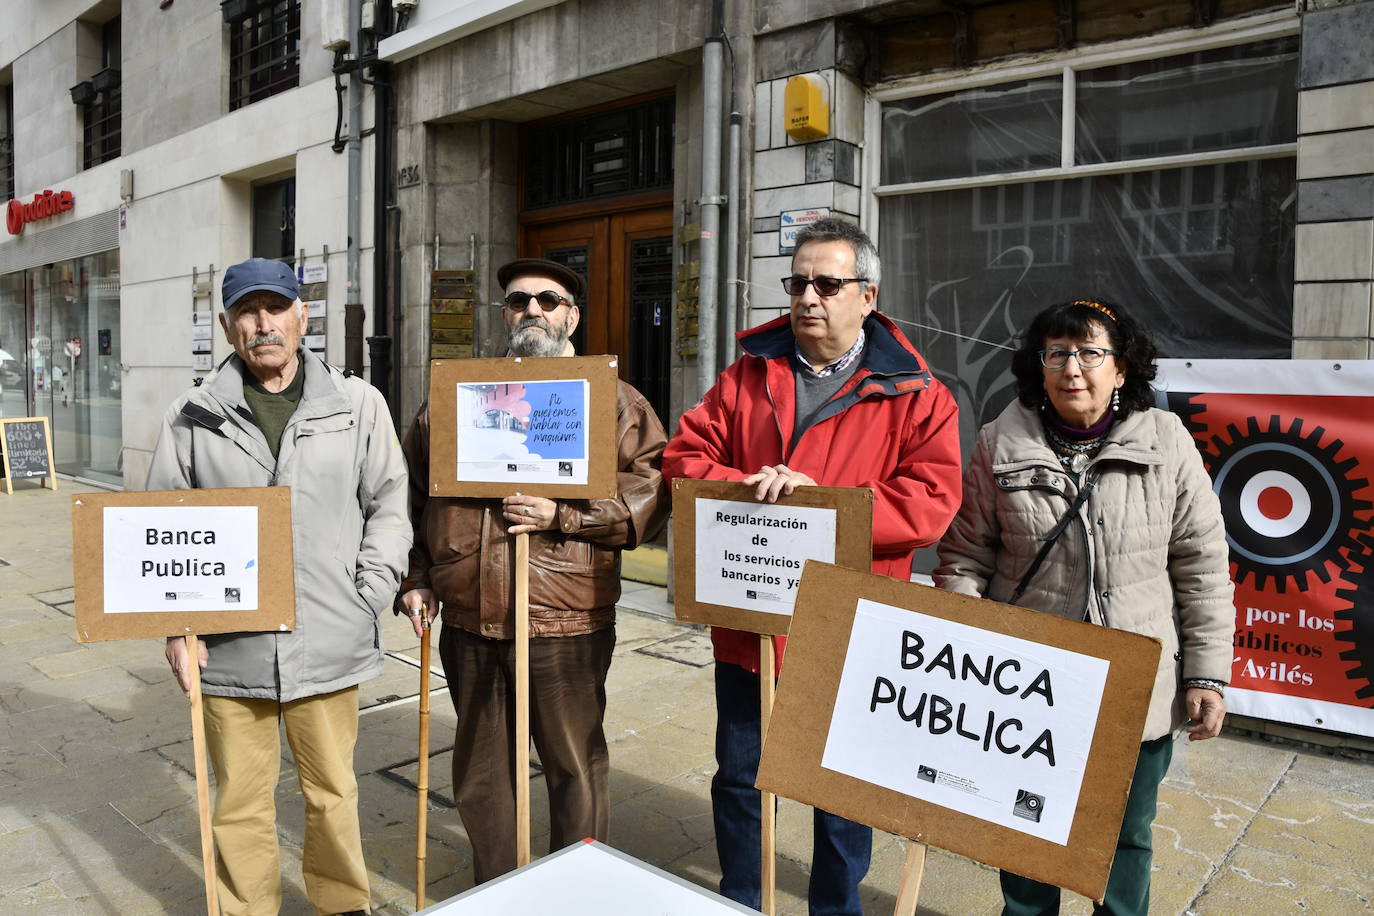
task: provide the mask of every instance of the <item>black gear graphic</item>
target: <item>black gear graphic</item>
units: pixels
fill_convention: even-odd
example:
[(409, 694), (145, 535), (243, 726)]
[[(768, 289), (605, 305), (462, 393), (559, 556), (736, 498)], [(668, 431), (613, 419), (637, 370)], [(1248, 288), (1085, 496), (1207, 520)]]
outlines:
[[(1334, 563), (1339, 570), (1347, 567), (1346, 551), (1360, 549), (1355, 535), (1370, 526), (1357, 515), (1374, 507), (1374, 503), (1355, 495), (1369, 483), (1351, 474), (1359, 466), (1356, 458), (1337, 459), (1345, 443), (1337, 438), (1322, 446), (1326, 431), (1319, 425), (1304, 435), (1302, 419), (1293, 419), (1285, 431), (1279, 416), (1274, 414), (1263, 431), (1255, 417), (1248, 417), (1244, 433), (1233, 424), (1227, 426), (1227, 440), (1214, 436), (1210, 448), (1203, 453), (1220, 499), (1232, 556), (1238, 567), (1237, 583), (1253, 574), (1256, 588), (1262, 589), (1271, 578), (1281, 595), (1290, 582), (1302, 588), (1310, 571), (1324, 582), (1330, 581), (1327, 563)], [(1240, 494), (1248, 479), (1265, 470), (1282, 470), (1298, 480), (1311, 500), (1309, 516), (1299, 529), (1283, 537), (1272, 537), (1256, 531), (1242, 516)]]
[(1206, 426), (1196, 418), (1207, 409), (1198, 394), (1194, 393), (1169, 391), (1156, 393), (1156, 406), (1174, 413), (1180, 417), (1189, 433), (1194, 437), (1200, 450), (1204, 447), (1201, 437)]
[(1374, 535), (1367, 531), (1359, 536), (1365, 552), (1350, 557), (1361, 567), (1359, 571), (1348, 570), (1341, 577), (1349, 586), (1336, 590), (1336, 599), (1350, 602), (1350, 607), (1334, 611), (1335, 619), (1350, 622), (1351, 629), (1335, 633), (1334, 638), (1337, 642), (1349, 643), (1351, 647), (1341, 652), (1339, 658), (1355, 665), (1347, 671), (1347, 677), (1353, 680), (1364, 678), (1367, 684), (1354, 693), (1357, 698), (1372, 701), (1368, 704), (1374, 708)]

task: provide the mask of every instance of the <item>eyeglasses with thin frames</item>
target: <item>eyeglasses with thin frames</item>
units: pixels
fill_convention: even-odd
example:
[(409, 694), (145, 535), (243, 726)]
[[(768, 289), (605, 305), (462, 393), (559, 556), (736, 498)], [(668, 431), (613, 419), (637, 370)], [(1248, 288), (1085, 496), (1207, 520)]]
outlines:
[(507, 295), (504, 300), (504, 307), (518, 313), (526, 310), (531, 299), (536, 300), (541, 309), (546, 312), (556, 310), (560, 305), (570, 302), (565, 297), (551, 290), (545, 290), (535, 294), (517, 290)]
[(808, 285), (814, 285), (817, 294), (823, 297), (833, 296), (839, 293), (844, 284), (852, 282), (867, 282), (867, 278), (850, 277), (846, 278), (823, 276), (809, 278), (794, 274), (780, 280), (787, 294), (791, 296), (798, 296), (803, 295)]
[(1050, 348), (1038, 350), (1039, 359), (1043, 367), (1050, 370), (1061, 370), (1066, 367), (1069, 357), (1076, 358), (1080, 367), (1086, 369), (1099, 368), (1105, 361), (1107, 355), (1114, 355), (1118, 352), (1112, 349), (1095, 347), (1086, 347), (1075, 350), (1069, 350), (1061, 348)]

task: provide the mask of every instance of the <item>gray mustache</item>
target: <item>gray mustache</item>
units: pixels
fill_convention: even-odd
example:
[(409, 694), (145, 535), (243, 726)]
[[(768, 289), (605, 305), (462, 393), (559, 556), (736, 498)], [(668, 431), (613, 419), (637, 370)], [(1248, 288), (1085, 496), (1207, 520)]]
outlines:
[(284, 340), (280, 335), (273, 333), (264, 333), (255, 335), (247, 341), (246, 346), (249, 349), (264, 345), (284, 345)]

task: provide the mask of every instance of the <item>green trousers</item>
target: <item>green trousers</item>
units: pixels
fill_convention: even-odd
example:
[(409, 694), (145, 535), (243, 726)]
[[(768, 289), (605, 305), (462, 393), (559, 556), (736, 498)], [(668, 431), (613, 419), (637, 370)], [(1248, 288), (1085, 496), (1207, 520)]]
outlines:
[[(1167, 735), (1141, 745), (1103, 904), (1094, 908), (1094, 916), (1147, 916), (1152, 862), (1151, 826), (1156, 814), (1158, 790), (1172, 759), (1173, 735)], [(1052, 916), (1060, 910), (1060, 888), (1003, 871), (999, 875), (1004, 898), (1003, 916)]]

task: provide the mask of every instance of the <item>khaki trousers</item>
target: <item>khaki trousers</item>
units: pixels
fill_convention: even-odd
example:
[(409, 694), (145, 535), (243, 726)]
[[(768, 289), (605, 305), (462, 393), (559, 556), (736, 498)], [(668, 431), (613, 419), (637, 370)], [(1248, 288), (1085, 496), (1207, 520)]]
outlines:
[(213, 830), (216, 847), (219, 902), (223, 916), (255, 916), (278, 913), (281, 905), (281, 881), (274, 795), (281, 770), (279, 723), (284, 724), (306, 808), (302, 869), (308, 897), (320, 915), (370, 908), (370, 890), (362, 852), (353, 757), (358, 727), (358, 690), (353, 688), (284, 703), (269, 699), (203, 696), (208, 750), (217, 780)]
[[(606, 702), (605, 683), (615, 643), (614, 627), (579, 636), (531, 638), (530, 643), (530, 733), (544, 772), (550, 807), (550, 852), (588, 837), (609, 841), (609, 761), (603, 726)], [(514, 640), (488, 640), (447, 624), (441, 631), (440, 652), (457, 718), (453, 764), (454, 798), (473, 849), (475, 883), (481, 884), (516, 868), (515, 780), (530, 778), (514, 772)]]

